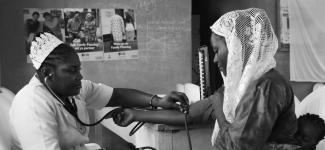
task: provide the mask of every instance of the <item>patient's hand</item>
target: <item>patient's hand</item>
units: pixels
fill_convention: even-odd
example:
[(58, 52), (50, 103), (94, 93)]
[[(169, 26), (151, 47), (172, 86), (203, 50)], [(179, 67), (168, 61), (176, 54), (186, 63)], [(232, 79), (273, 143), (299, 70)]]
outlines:
[(135, 116), (136, 110), (134, 110), (127, 108), (118, 108), (113, 111), (117, 111), (112, 115), (113, 117), (113, 119), (114, 123), (120, 126), (125, 127), (129, 125), (130, 124), (135, 121)]
[(188, 98), (184, 93), (178, 92), (173, 91), (164, 97), (159, 100), (160, 105), (162, 108), (169, 109), (177, 109), (182, 110), (188, 108), (189, 102)]

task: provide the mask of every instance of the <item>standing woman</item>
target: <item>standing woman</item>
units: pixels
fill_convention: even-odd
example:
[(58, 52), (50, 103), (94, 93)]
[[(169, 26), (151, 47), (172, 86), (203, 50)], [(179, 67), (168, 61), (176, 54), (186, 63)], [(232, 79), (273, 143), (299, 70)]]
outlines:
[(135, 35), (134, 17), (131, 13), (133, 13), (130, 10), (125, 12), (126, 17), (125, 18), (125, 24), (126, 28), (125, 26), (126, 34), (125, 32), (126, 36), (126, 40), (129, 41), (134, 41), (136, 36)]
[[(100, 109), (104, 107), (114, 106), (133, 107), (143, 107), (156, 106), (171, 109), (176, 109), (180, 106), (175, 103), (180, 102), (185, 105), (188, 97), (181, 93), (174, 92), (162, 98), (133, 89), (113, 88), (103, 84), (98, 84), (84, 79), (80, 73), (81, 65), (78, 55), (73, 48), (67, 45), (50, 33), (43, 33), (32, 42), (30, 57), (36, 70), (36, 73), (29, 83), (20, 90), (15, 97), (10, 110), (10, 120), (14, 131), (17, 136), (21, 148), (25, 150), (82, 150), (86, 149), (84, 145), (89, 142), (88, 134), (90, 129), (81, 122), (89, 123), (89, 116), (86, 108), (93, 109)], [(125, 143), (120, 149), (133, 149)]]
[(96, 30), (97, 32), (96, 22), (94, 17), (92, 13), (87, 13), (85, 19), (85, 21), (83, 25), (84, 30), (85, 38), (86, 43), (92, 43), (96, 42)]

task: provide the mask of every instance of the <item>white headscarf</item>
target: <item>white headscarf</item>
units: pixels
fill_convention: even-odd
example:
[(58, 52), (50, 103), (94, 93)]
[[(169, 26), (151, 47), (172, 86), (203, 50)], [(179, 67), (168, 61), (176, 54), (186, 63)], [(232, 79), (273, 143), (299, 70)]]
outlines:
[(38, 70), (49, 54), (58, 46), (64, 42), (62, 41), (55, 36), (49, 33), (45, 32), (46, 33), (40, 34), (40, 36), (35, 38), (35, 42), (34, 40), (31, 44), (30, 53), (29, 55), (35, 69)]
[[(265, 73), (276, 66), (276, 62), (274, 56), (278, 47), (278, 41), (275, 35), (268, 17), (264, 10), (255, 8), (251, 8), (249, 9), (232, 11), (225, 14), (218, 19), (211, 27), (212, 32), (225, 38), (226, 43), (228, 50), (227, 71), (227, 75), (223, 77), (225, 89), (224, 92), (224, 98), (223, 111), (228, 122), (232, 123), (235, 117), (235, 111), (238, 104), (251, 81), (258, 79)], [(219, 129), (218, 124), (216, 121), (212, 137), (212, 144), (214, 146)]]

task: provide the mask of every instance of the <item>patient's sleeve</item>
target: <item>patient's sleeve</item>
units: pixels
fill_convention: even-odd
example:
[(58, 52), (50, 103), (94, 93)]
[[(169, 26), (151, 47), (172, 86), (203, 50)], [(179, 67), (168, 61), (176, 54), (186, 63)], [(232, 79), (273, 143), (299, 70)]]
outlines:
[(189, 114), (189, 119), (192, 124), (212, 123), (214, 123), (216, 119), (215, 108), (218, 108), (214, 105), (216, 105), (216, 101), (215, 99), (216, 97), (223, 98), (223, 87), (221, 87), (212, 95), (207, 98), (201, 100), (197, 102), (190, 105)]

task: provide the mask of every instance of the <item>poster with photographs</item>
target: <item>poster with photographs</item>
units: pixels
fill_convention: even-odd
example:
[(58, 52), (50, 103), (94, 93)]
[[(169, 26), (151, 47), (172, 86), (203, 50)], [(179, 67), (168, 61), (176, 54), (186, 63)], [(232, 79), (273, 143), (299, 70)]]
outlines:
[(104, 49), (104, 60), (111, 60), (132, 59), (138, 59), (138, 52), (137, 31), (135, 22), (135, 14), (133, 9), (100, 9), (100, 15), (101, 27), (103, 35)]
[(279, 13), (279, 20), (280, 26), (279, 24), (280, 30), (279, 28), (280, 34), (280, 45), (281, 51), (289, 51), (290, 47), (290, 30), (289, 13), (288, 0), (280, 0)]
[[(139, 58), (138, 53), (137, 30), (135, 22), (135, 13), (133, 9), (104, 9), (82, 8), (26, 8), (23, 10), (24, 14), (24, 23), (26, 34), (25, 33), (26, 54), (30, 53), (29, 47), (37, 34), (43, 32), (50, 32), (75, 49), (78, 54), (81, 61), (94, 61), (111, 60), (134, 59)], [(27, 62), (30, 62), (29, 58)]]
[[(59, 38), (60, 39), (64, 41), (65, 31), (64, 21), (62, 9), (50, 8), (45, 9), (41, 8), (26, 8), (23, 10), (23, 14), (25, 33), (25, 38), (24, 36), (25, 44), (25, 48), (27, 56), (30, 54), (30, 47), (31, 43), (35, 37), (36, 36), (41, 32), (49, 32), (53, 34)], [(27, 61), (30, 62), (29, 57), (27, 57)]]
[(100, 27), (99, 22), (99, 9), (79, 8), (63, 8), (64, 18), (65, 34), (64, 38), (65, 42), (74, 48), (77, 52), (81, 61), (99, 61), (103, 60), (103, 38)]

